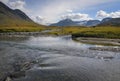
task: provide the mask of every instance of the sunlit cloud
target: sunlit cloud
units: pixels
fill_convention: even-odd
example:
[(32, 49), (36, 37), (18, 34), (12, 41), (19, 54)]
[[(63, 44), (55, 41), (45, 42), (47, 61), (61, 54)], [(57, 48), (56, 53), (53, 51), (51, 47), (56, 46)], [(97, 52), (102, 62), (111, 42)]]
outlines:
[(68, 0), (51, 0), (53, 1), (48, 0), (46, 1), (49, 1), (49, 4), (47, 4), (43, 7), (40, 8), (39, 11), (38, 11), (34, 14), (39, 15), (40, 15), (47, 18), (47, 20), (45, 21), (50, 22), (56, 22), (56, 20), (60, 19), (61, 14), (62, 15), (65, 15), (67, 13), (66, 10), (68, 10), (68, 12), (71, 12), (74, 10), (74, 11), (78, 11), (79, 9), (79, 11), (84, 8), (88, 9), (87, 8), (87, 7), (95, 5), (104, 3), (114, 1), (112, 0), (93, 0), (95, 1), (87, 0), (70, 0), (72, 1)]
[(92, 18), (90, 18), (88, 14), (75, 13), (72, 13), (64, 15), (60, 18), (64, 19), (68, 19), (80, 21), (87, 20), (92, 20)]
[(96, 16), (99, 18), (104, 18), (108, 17), (115, 18), (119, 18), (120, 16), (120, 11), (117, 11), (108, 13), (105, 11), (101, 10), (99, 11), (98, 11)]

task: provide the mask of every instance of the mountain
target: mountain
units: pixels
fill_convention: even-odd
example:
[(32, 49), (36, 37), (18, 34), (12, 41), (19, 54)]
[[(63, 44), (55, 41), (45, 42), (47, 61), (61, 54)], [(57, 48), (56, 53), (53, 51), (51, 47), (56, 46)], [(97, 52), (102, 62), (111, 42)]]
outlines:
[(80, 25), (70, 19), (65, 19), (63, 20), (62, 20), (57, 23), (52, 24), (49, 26), (75, 26)]
[(100, 22), (102, 23), (107, 22), (113, 18), (111, 18), (107, 17), (109, 18), (105, 18)]
[(70, 19), (65, 19), (60, 21), (57, 23), (52, 24), (49, 26), (95, 26), (99, 24), (101, 22), (99, 20), (95, 20), (83, 21), (73, 21)]
[(99, 20), (89, 20), (89, 22), (88, 20), (84, 26), (95, 26), (101, 23), (100, 22)]
[(77, 21), (75, 22), (79, 25), (77, 26), (85, 26), (87, 22), (88, 21)]
[(25, 13), (20, 10), (17, 9), (15, 10), (10, 9), (10, 8), (1, 2), (0, 3), (0, 26), (3, 27), (12, 27), (25, 26), (36, 26), (39, 24), (34, 23)]
[(100, 26), (120, 26), (120, 18), (104, 18), (99, 25)]

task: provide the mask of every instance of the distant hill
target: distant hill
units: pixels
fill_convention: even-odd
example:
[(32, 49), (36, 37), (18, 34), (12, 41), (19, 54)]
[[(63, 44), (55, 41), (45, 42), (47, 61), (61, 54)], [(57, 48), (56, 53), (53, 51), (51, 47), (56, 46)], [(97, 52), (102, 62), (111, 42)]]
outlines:
[(57, 23), (52, 24), (49, 26), (85, 26), (89, 27), (94, 26), (120, 26), (120, 18), (104, 18), (102, 21), (96, 20), (80, 21), (73, 21), (70, 19), (66, 19), (62, 20)]
[(87, 26), (95, 26), (101, 23), (100, 22), (99, 20), (91, 20), (87, 21), (88, 22), (84, 25)]
[(104, 18), (99, 25), (100, 26), (120, 26), (120, 18)]
[(57, 23), (52, 24), (49, 26), (75, 26), (79, 25), (79, 24), (75, 22), (70, 19), (66, 19), (62, 20)]
[(65, 19), (60, 21), (57, 23), (52, 24), (49, 26), (95, 26), (99, 24), (101, 22), (99, 20), (95, 20), (83, 21), (73, 21), (70, 19)]
[(0, 3), (0, 27), (11, 27), (15, 26), (13, 27), (24, 26), (38, 26), (38, 24), (37, 24), (30, 19), (25, 13), (20, 10), (17, 9), (15, 10), (10, 9), (10, 8), (1, 2)]

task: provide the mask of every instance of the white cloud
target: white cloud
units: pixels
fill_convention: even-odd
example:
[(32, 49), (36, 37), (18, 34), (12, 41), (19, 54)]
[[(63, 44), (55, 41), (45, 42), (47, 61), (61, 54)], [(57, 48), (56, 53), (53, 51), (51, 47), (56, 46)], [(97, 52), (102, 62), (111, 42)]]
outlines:
[(26, 2), (25, 4), (25, 1), (21, 0), (17, 0), (17, 1), (10, 2), (8, 3), (10, 7), (14, 9), (18, 9), (25, 10), (24, 5), (25, 7)]
[(29, 10), (25, 8), (26, 2), (23, 0), (17, 0), (15, 1), (9, 2), (8, 5), (10, 7), (13, 9), (19, 9), (27, 13), (28, 11), (29, 13)]
[(0, 0), (0, 1), (4, 3), (8, 6), (13, 9), (19, 9), (25, 12), (29, 12), (30, 11), (25, 8), (26, 3), (25, 0)]
[(44, 17), (40, 16), (36, 16), (36, 17), (33, 16), (29, 18), (33, 19), (33, 21), (35, 21), (37, 23), (42, 24), (46, 24), (45, 21), (46, 23), (46, 19)]
[(5, 3), (5, 4), (9, 2), (9, 0), (0, 0), (1, 2)]
[(36, 16), (35, 21), (41, 24), (45, 24), (44, 21), (45, 23), (45, 18), (41, 16)]
[(66, 10), (67, 13), (71, 13), (74, 12), (70, 9)]
[(85, 20), (92, 20), (92, 18), (90, 18), (88, 14), (75, 13), (69, 13), (71, 14), (64, 15), (60, 18), (65, 19), (69, 19), (82, 21)]
[(42, 20), (46, 19), (41, 16), (37, 16), (36, 19), (39, 21), (44, 21)]
[(120, 11), (118, 11), (110, 13), (110, 15), (112, 18), (116, 18), (120, 17)]
[(98, 10), (96, 17), (101, 18), (111, 17), (112, 18), (119, 18), (120, 16), (120, 11), (119, 11), (108, 13), (106, 11), (100, 10), (99, 12)]
[(54, 22), (59, 19), (59, 16), (62, 15), (66, 14), (67, 12), (65, 11), (69, 9), (70, 10), (78, 11), (79, 9), (79, 11), (84, 8), (85, 9), (86, 8), (87, 10), (88, 7), (104, 3), (113, 1), (117, 1), (115, 0), (54, 0), (50, 1), (52, 0), (46, 0), (50, 2), (41, 7), (41, 4), (39, 8), (38, 6), (39, 11), (33, 12), (34, 15), (40, 15), (47, 18), (47, 22)]
[(98, 10), (96, 17), (103, 18), (109, 17), (109, 13), (108, 15), (105, 11), (101, 10), (99, 12)]

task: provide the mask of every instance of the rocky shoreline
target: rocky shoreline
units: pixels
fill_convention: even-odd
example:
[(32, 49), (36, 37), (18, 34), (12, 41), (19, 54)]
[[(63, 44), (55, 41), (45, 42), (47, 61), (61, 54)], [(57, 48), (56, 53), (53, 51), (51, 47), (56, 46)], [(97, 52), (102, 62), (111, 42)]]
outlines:
[(113, 39), (101, 38), (97, 38), (83, 37), (77, 37), (79, 38), (74, 38), (73, 40), (84, 43), (93, 44), (101, 45), (112, 46), (120, 46), (120, 39)]
[(18, 36), (16, 35), (23, 36), (37, 36), (45, 34), (46, 33), (40, 32), (8, 32), (4, 33), (0, 33), (0, 36)]
[[(92, 50), (105, 51), (118, 52), (120, 52), (120, 39), (112, 39), (98, 38), (88, 38), (84, 37), (81, 37), (77, 38), (72, 39), (78, 42), (85, 43), (89, 44), (100, 45), (100, 47), (98, 46), (99, 47), (95, 46), (97, 47), (91, 47), (88, 49)], [(106, 47), (105, 48), (105, 46), (106, 46)]]
[(42, 32), (12, 32), (0, 33), (0, 37), (6, 37), (4, 36), (9, 37), (22, 37), (33, 36), (37, 37), (38, 36), (64, 36), (62, 35), (58, 35), (48, 34), (48, 32), (44, 31), (40, 31)]
[(91, 47), (88, 49), (92, 50), (105, 51), (109, 51), (116, 52), (120, 52), (120, 47)]

